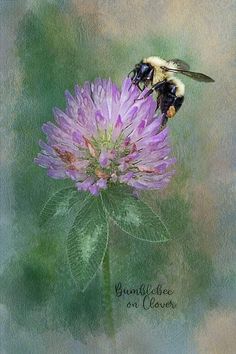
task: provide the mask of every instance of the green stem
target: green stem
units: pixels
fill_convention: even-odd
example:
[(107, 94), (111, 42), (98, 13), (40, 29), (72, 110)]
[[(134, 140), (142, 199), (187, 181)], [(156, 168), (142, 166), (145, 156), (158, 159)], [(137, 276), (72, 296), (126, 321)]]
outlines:
[(114, 339), (115, 332), (114, 331), (114, 327), (112, 311), (112, 307), (111, 286), (110, 270), (109, 251), (109, 243), (108, 243), (102, 266), (103, 274), (103, 286), (105, 314), (105, 320), (106, 318), (105, 325), (106, 331), (108, 335)]

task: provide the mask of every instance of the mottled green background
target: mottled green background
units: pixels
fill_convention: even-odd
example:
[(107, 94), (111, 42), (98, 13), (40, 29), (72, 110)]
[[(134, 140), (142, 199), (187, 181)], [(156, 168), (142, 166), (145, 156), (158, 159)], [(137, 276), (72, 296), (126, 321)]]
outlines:
[[(235, 176), (235, 107), (236, 89), (235, 2), (228, 0), (217, 1), (171, 0), (144, 1), (72, 0), (64, 1), (0, 0), (1, 40), (0, 64), (1, 68), (1, 195), (0, 304), (0, 353), (38, 353), (120, 353), (201, 354), (233, 354), (236, 348), (235, 275)], [(167, 244), (156, 245), (135, 240), (113, 226), (110, 245), (111, 253), (112, 287), (119, 281), (128, 287), (138, 286), (142, 282), (157, 284), (161, 282), (174, 290), (174, 298), (178, 304), (175, 310), (159, 310), (127, 309), (123, 300), (117, 298), (112, 290), (113, 310), (116, 334), (116, 349), (105, 333), (104, 312), (101, 288), (101, 277), (99, 273), (84, 294), (79, 293), (72, 281), (66, 260), (65, 235), (68, 225), (59, 219), (53, 224), (41, 230), (38, 225), (38, 215), (43, 204), (49, 195), (69, 182), (50, 180), (44, 171), (32, 163), (39, 149), (37, 142), (43, 135), (40, 128), (43, 122), (52, 119), (52, 106), (65, 107), (64, 91), (85, 80), (91, 80), (99, 76), (108, 77), (120, 84), (126, 74), (143, 56), (158, 55), (165, 58), (178, 57), (190, 63), (192, 69), (206, 73), (216, 80), (215, 84), (204, 85), (183, 77), (186, 87), (186, 99), (182, 109), (170, 124), (174, 154), (178, 159), (176, 176), (164, 192), (143, 196), (161, 216), (170, 229), (173, 240)]]

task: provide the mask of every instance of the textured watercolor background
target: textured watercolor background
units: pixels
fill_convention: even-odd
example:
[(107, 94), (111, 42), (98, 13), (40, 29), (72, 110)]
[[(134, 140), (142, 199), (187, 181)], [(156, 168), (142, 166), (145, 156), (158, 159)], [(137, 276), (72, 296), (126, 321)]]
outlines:
[(111, 78), (119, 83), (132, 66), (144, 56), (157, 54), (165, 58), (178, 57), (190, 63), (192, 69), (203, 72), (213, 77), (216, 82), (212, 85), (205, 85), (183, 78), (186, 85), (186, 101), (176, 118), (170, 123), (174, 155), (178, 158), (177, 173), (165, 192), (145, 195), (147, 202), (160, 212), (174, 239), (165, 245), (152, 245), (136, 241), (114, 228), (111, 240), (112, 285), (119, 281), (128, 286), (135, 286), (145, 281), (154, 284), (161, 282), (174, 289), (178, 305), (175, 311), (157, 311), (129, 310), (113, 296), (113, 303), (117, 351), (128, 353), (234, 354), (236, 345), (235, 332), (236, 326), (235, 237), (235, 137), (235, 84), (236, 68), (235, 23), (236, 5), (234, 1), (159, 0), (155, 1), (93, 1), (71, 0), (66, 1), (0, 0), (1, 42), (0, 60), (1, 70), (1, 217), (0, 280), (0, 353), (113, 353), (115, 349), (104, 333), (100, 278), (98, 274), (85, 294), (78, 293), (72, 282), (66, 261), (64, 234), (67, 226), (57, 221), (54, 225), (40, 231), (38, 224), (38, 214), (48, 195), (64, 186), (67, 182), (50, 180), (43, 171), (31, 162), (39, 150), (37, 142), (42, 136), (40, 128), (42, 123), (52, 119), (52, 106), (64, 107), (64, 90), (73, 89), (73, 85), (99, 76)]

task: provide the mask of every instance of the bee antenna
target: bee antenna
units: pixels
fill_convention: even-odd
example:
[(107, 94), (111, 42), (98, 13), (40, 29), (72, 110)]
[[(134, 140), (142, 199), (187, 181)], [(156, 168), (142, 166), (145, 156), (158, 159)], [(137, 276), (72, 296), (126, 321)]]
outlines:
[(128, 77), (130, 77), (131, 73), (135, 72), (133, 71), (135, 70), (132, 70), (128, 73)]

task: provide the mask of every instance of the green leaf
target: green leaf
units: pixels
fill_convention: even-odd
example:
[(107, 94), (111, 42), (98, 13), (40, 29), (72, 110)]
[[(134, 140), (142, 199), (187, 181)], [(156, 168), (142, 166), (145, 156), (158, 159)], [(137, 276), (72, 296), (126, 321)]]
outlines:
[(47, 222), (52, 218), (58, 216), (62, 216), (68, 213), (73, 205), (78, 203), (82, 206), (88, 195), (87, 194), (82, 192), (78, 192), (74, 187), (67, 187), (69, 188), (64, 188), (58, 191), (50, 197), (49, 198), (43, 207), (40, 213), (39, 218), (39, 222), (40, 226), (41, 226)]
[(84, 291), (96, 273), (103, 260), (107, 246), (108, 238), (108, 230), (106, 214), (100, 198), (91, 196), (80, 210), (76, 217), (73, 225), (69, 233), (67, 241), (67, 250), (70, 269), (74, 279), (81, 290)]
[(165, 225), (160, 218), (147, 204), (133, 196), (129, 189), (117, 186), (103, 192), (102, 195), (103, 204), (108, 214), (121, 229), (130, 235), (139, 239), (152, 242), (164, 242), (169, 240), (169, 233)]

